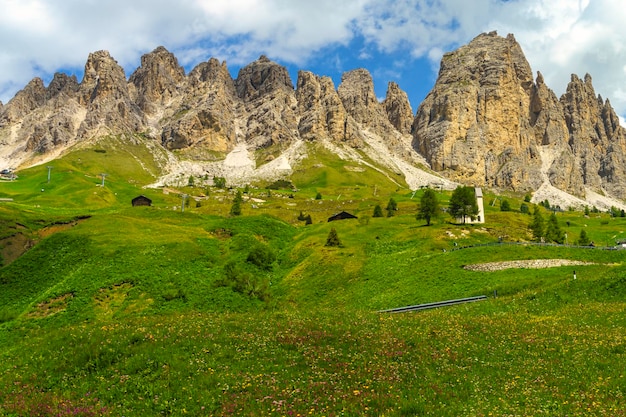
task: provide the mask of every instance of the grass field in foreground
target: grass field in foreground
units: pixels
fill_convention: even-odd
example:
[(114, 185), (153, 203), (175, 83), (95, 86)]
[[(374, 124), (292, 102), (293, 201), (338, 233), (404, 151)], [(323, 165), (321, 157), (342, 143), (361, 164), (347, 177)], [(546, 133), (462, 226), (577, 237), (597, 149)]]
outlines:
[[(253, 195), (267, 194), (256, 209), (246, 200), (241, 217), (227, 216), (233, 194), (211, 189), (209, 197), (181, 212), (178, 195), (153, 192), (154, 207), (129, 208), (129, 199), (141, 191), (134, 178), (152, 179), (138, 164), (121, 164), (123, 151), (102, 146), (102, 150), (67, 156), (55, 169), (66, 183), (40, 191), (46, 172), (41, 166), (30, 169), (17, 182), (0, 184), (0, 195), (16, 199), (0, 206), (0, 237), (6, 248), (21, 234), (35, 245), (18, 258), (0, 268), (0, 416), (286, 415), (349, 416), (626, 415), (626, 281), (625, 252), (563, 246), (497, 245), (500, 238), (507, 242), (529, 242), (528, 215), (488, 205), (486, 225), (459, 225), (444, 217), (428, 228), (414, 218), (420, 196), (394, 184), (374, 188), (386, 175), (372, 172), (355, 187), (340, 183), (342, 164), (326, 155), (322, 165), (296, 174), (298, 191), (253, 189)], [(588, 216), (570, 210), (557, 215), (571, 242), (584, 229), (597, 244), (613, 244), (626, 231), (626, 219), (595, 213)], [(577, 280), (573, 280), (573, 267), (476, 272), (463, 269), (468, 264), (519, 259), (571, 259), (590, 263), (576, 268)], [(425, 312), (392, 315), (375, 313), (380, 309), (483, 294), (491, 297), (486, 301)], [(127, 170), (126, 181), (112, 178), (109, 188), (97, 187), (97, 172), (107, 171), (107, 157)], [(392, 218), (371, 218), (374, 204), (385, 205), (392, 196), (400, 207)], [(326, 217), (341, 208), (357, 213), (360, 219), (327, 223)], [(343, 246), (333, 248), (324, 245), (331, 228), (335, 228)], [(296, 219), (300, 211), (312, 213), (315, 221), (307, 226)], [(509, 197), (516, 211), (522, 200)], [(444, 206), (450, 193), (439, 193)]]

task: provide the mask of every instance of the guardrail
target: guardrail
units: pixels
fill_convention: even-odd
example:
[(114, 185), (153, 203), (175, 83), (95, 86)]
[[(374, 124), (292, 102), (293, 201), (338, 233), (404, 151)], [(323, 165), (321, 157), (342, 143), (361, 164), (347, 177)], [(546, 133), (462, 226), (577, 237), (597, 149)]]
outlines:
[(486, 300), (488, 296), (482, 295), (478, 296), (465, 298), (438, 302), (415, 305), (383, 310), (378, 311), (378, 313), (397, 313), (413, 311), (417, 311), (436, 308), (473, 302)]

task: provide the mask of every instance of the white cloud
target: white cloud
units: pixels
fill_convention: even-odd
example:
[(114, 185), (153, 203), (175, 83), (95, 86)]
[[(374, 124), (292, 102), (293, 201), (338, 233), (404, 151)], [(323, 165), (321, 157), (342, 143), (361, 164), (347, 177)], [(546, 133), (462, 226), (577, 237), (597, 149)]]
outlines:
[[(362, 39), (366, 48), (355, 51), (354, 57), (389, 56), (387, 60), (368, 59), (379, 73), (394, 62), (408, 63), (417, 58), (430, 59), (434, 72), (443, 53), (468, 42), (480, 32), (496, 30), (502, 35), (514, 32), (534, 70), (542, 72), (547, 83), (558, 94), (563, 93), (572, 73), (592, 75), (597, 92), (610, 99), (620, 115), (626, 115), (626, 95), (623, 88), (626, 62), (626, 11), (621, 0), (437, 0), (239, 0), (109, 0), (105, 2), (92, 0), (0, 0), (0, 99), (5, 103), (34, 76), (49, 77), (55, 71), (65, 69), (81, 70), (89, 53), (99, 49), (108, 49), (129, 74), (138, 64), (140, 56), (161, 44), (175, 53), (182, 64), (191, 65), (214, 56), (236, 65), (245, 64), (263, 54), (282, 61), (304, 66), (315, 59), (316, 53), (347, 45), (357, 37)], [(338, 65), (347, 59), (338, 54), (333, 61)]]

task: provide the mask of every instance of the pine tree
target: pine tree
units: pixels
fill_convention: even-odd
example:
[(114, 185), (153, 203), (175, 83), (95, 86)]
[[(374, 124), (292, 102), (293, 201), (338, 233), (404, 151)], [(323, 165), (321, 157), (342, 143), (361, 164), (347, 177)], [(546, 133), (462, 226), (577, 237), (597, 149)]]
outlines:
[(530, 230), (532, 231), (533, 237), (537, 240), (541, 240), (544, 236), (544, 220), (538, 205), (535, 207), (533, 214), (533, 219), (529, 226)]
[(397, 205), (396, 201), (392, 198), (391, 197), (386, 208), (387, 213), (387, 217), (391, 217), (394, 216), (395, 212), (397, 209)]
[(590, 241), (585, 230), (583, 228), (580, 233), (579, 239), (576, 241), (577, 245), (582, 246), (589, 246), (590, 242)]
[(237, 193), (234, 199), (233, 198), (233, 203), (231, 207), (230, 214), (234, 216), (238, 216), (242, 214), (241, 203), (242, 205), (243, 199), (240, 191), (237, 191)]
[(325, 246), (334, 247), (342, 246), (341, 242), (338, 236), (335, 228), (331, 228), (331, 229), (327, 238), (327, 240)]
[(546, 240), (554, 242), (560, 244), (564, 244), (564, 232), (560, 228), (556, 215), (554, 212), (550, 215), (546, 229), (545, 236)]
[(426, 189), (420, 200), (420, 205), (418, 211), (417, 218), (418, 220), (422, 219), (426, 220), (427, 226), (430, 226), (432, 218), (436, 218), (439, 214), (439, 205), (436, 193), (431, 189)]
[(381, 206), (377, 204), (374, 208), (373, 216), (371, 217), (383, 217), (383, 212)]

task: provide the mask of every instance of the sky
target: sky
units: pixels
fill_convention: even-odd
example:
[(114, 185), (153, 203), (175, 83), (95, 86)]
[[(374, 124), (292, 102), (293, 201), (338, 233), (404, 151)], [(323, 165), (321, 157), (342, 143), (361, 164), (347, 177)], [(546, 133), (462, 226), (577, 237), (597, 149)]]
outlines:
[(240, 68), (264, 55), (288, 68), (295, 87), (299, 68), (332, 77), (337, 88), (344, 72), (357, 68), (367, 68), (373, 76), (377, 97), (384, 98), (389, 81), (395, 81), (408, 94), (414, 112), (434, 85), (442, 55), (467, 43), (480, 33), (496, 30), (501, 37), (513, 32), (534, 72), (541, 71), (547, 84), (559, 96), (564, 93), (572, 74), (591, 74), (596, 93), (608, 98), (620, 117), (626, 116), (626, 8), (621, 0), (248, 0), (0, 0), (0, 101), (6, 103), (34, 77), (41, 77), (47, 85), (56, 71), (74, 74), (81, 80), (85, 63), (90, 52), (107, 49), (129, 76), (140, 64), (141, 56), (162, 45), (174, 53), (187, 72), (199, 63), (214, 57), (225, 61), (234, 78)]

